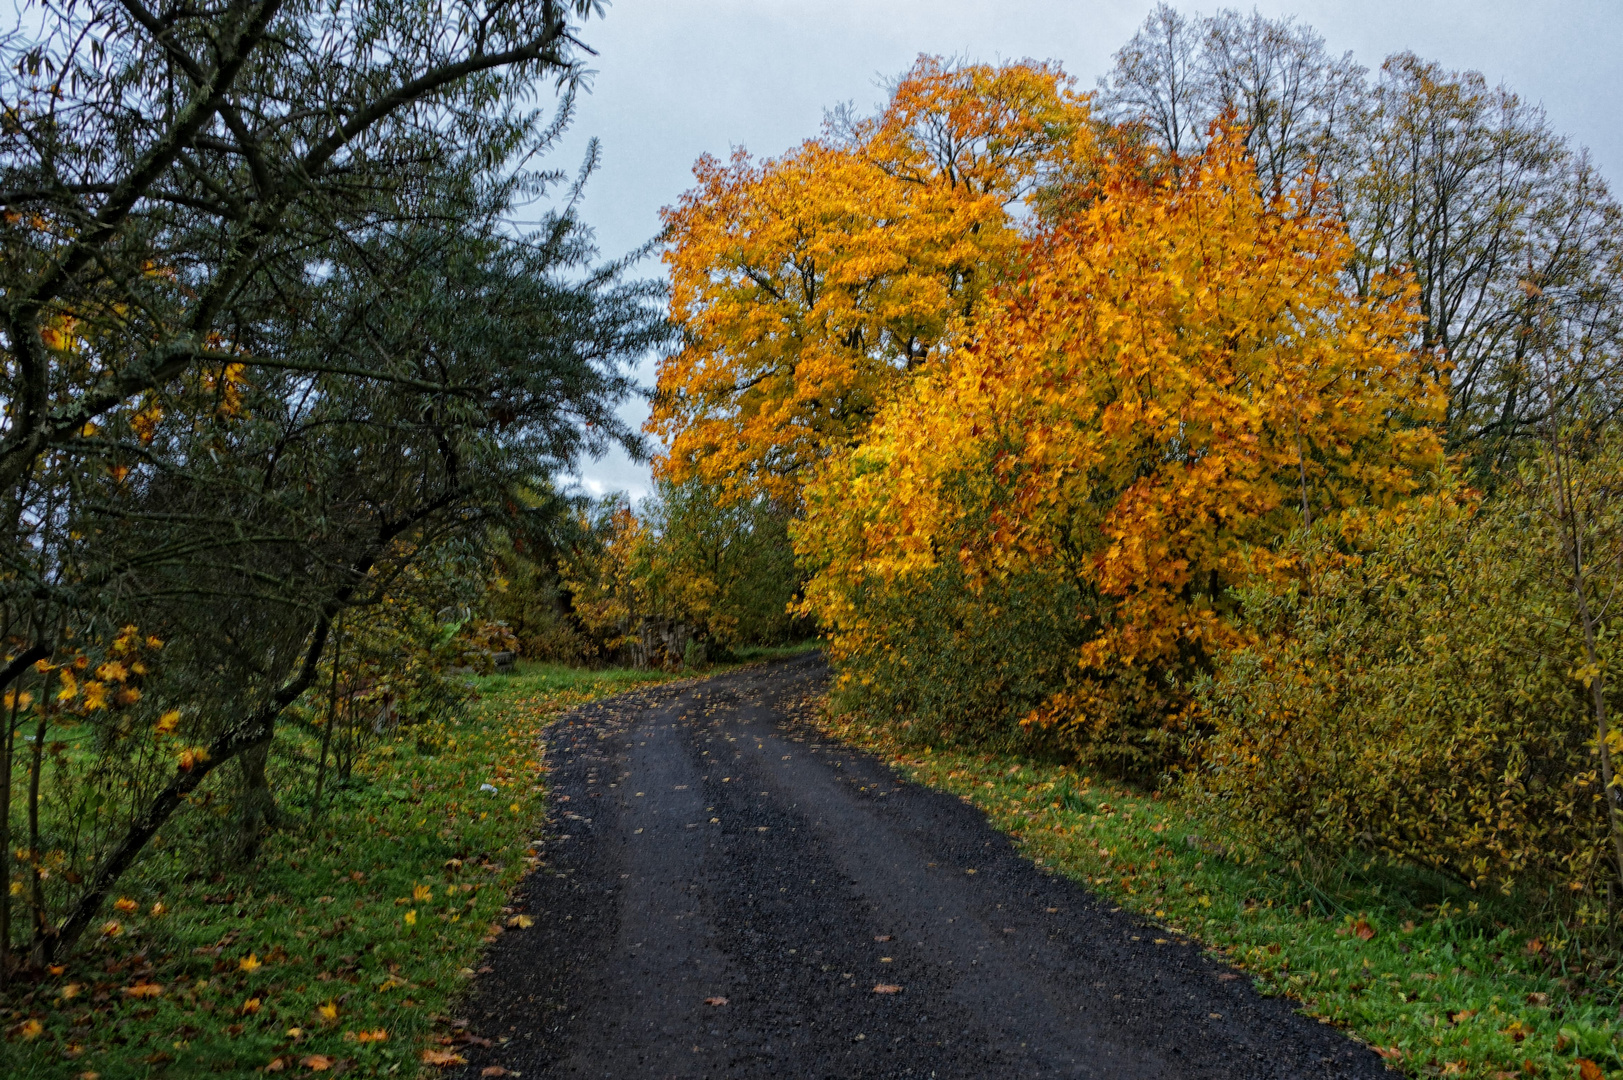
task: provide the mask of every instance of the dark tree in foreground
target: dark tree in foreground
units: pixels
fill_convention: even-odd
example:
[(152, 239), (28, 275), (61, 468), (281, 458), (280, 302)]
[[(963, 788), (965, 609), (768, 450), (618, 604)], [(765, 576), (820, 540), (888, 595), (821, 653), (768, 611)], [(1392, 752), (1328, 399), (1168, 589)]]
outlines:
[[(0, 880), (19, 847), (36, 964), (70, 947), (156, 831), (229, 761), (237, 760), (248, 847), (274, 811), (263, 756), (285, 711), (311, 687), (336, 621), (348, 607), (378, 603), (447, 546), (476, 545), (514, 507), (513, 492), (611, 441), (634, 442), (613, 411), (630, 389), (626, 366), (662, 335), (654, 287), (625, 282), (625, 263), (601, 264), (570, 203), (523, 236), (504, 223), (563, 179), (528, 165), (563, 130), (583, 50), (569, 22), (593, 3), (228, 3), (211, 6), (46, 5), (39, 30), (5, 39), (0, 286), (0, 488), (7, 534), (0, 571), (7, 707), (0, 736), (0, 787), (22, 790), (26, 842), (15, 842), (9, 798), (0, 798)], [(0, 949), (10, 950), (18, 914), (0, 889)], [(528, 105), (538, 79), (561, 90), (557, 114)], [(68, 872), (42, 873), (47, 858), (70, 863)], [(28, 755), (15, 753), (24, 726), (33, 737)]]

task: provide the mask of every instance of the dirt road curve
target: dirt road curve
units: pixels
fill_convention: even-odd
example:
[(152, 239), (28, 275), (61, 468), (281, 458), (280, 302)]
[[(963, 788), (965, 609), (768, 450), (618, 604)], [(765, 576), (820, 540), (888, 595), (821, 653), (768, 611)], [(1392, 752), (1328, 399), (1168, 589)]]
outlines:
[(902, 783), (881, 763), (824, 741), (796, 718), (827, 677), (820, 659), (809, 656), (708, 680), (648, 690), (588, 707), (553, 727), (548, 748), (555, 799), (544, 870), (532, 876), (525, 899), (536, 925), (499, 938), (467, 1016), (470, 1032), (493, 1045), (468, 1047), (469, 1077), (496, 1063), (526, 1077), (635, 1078), (1218, 1078), (1390, 1077), (1372, 1052), (1266, 998), (1186, 944), (1155, 944), (1158, 933), (1027, 862), (971, 808), (953, 797)]

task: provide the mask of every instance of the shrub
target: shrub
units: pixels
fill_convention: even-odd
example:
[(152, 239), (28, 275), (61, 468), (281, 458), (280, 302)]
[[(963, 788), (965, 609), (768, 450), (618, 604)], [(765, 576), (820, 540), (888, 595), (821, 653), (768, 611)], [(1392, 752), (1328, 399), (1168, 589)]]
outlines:
[[(1596, 917), (1618, 874), (1601, 777), (1603, 765), (1590, 690), (1617, 663), (1616, 644), (1601, 634), (1598, 671), (1587, 668), (1570, 573), (1574, 534), (1592, 550), (1616, 530), (1605, 514), (1587, 513), (1576, 535), (1549, 497), (1558, 477), (1546, 460), (1479, 507), (1445, 498), (1420, 501), (1404, 512), (1363, 519), (1361, 529), (1332, 538), (1323, 530), (1298, 541), (1311, 569), (1298, 587), (1255, 587), (1244, 595), (1246, 614), (1264, 633), (1255, 645), (1233, 652), (1196, 690), (1210, 732), (1194, 744), (1199, 765), (1186, 772), (1186, 789), (1251, 848), (1291, 849), (1313, 865), (1356, 852), (1378, 854), (1433, 868), (1482, 888), (1548, 888), (1579, 897), (1582, 913)], [(1587, 566), (1587, 586), (1604, 598), (1620, 581), (1616, 563)], [(1591, 477), (1616, 471), (1620, 457), (1614, 452), (1579, 467)], [(1602, 700), (1615, 709), (1617, 693), (1602, 682)]]

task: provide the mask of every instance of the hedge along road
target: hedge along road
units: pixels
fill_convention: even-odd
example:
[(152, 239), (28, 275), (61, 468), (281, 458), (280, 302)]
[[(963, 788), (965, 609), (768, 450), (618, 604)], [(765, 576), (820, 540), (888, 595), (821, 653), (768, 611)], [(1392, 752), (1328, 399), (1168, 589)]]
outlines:
[(1273, 1078), (1389, 1076), (1373, 1051), (1267, 997), (1202, 953), (1029, 863), (973, 809), (952, 796), (901, 782), (881, 762), (820, 738), (804, 719), (828, 678), (820, 657), (811, 655), (704, 680), (647, 689), (578, 709), (548, 730), (553, 809), (539, 869), (517, 899), (534, 926), (499, 937), (473, 990), (464, 1035), (469, 1077), (495, 1064), (531, 1077), (716, 1078), (930, 1077)]

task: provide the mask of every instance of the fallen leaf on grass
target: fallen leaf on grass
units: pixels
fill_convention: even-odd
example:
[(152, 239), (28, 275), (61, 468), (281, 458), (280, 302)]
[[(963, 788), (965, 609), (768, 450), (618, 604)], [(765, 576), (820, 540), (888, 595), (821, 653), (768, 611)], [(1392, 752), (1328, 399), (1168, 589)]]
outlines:
[(1450, 1022), (1457, 1025), (1462, 1023), (1476, 1015), (1477, 1010), (1472, 1009), (1468, 1009), (1449, 1014)]
[(507, 920), (507, 926), (522, 929), (527, 929), (534, 925), (534, 919), (527, 915), (520, 914), (512, 917)]
[(319, 1054), (306, 1056), (299, 1063), (315, 1072), (325, 1071), (331, 1068), (334, 1060), (325, 1055)]
[(728, 998), (721, 996), (713, 996), (704, 999), (705, 1004), (712, 1006), (725, 1006), (728, 1002)]
[(365, 1030), (353, 1032), (346, 1032), (345, 1039), (363, 1043), (383, 1042), (388, 1040), (388, 1033), (386, 1029), (380, 1028), (369, 1031)]
[(1399, 1061), (1404, 1057), (1403, 1053), (1397, 1046), (1385, 1047), (1376, 1046), (1374, 1050), (1381, 1058), (1391, 1061)]
[(902, 992), (903, 987), (893, 984), (885, 984), (881, 983), (874, 986), (873, 993), (879, 994), (892, 995)]
[(129, 898), (121, 897), (115, 901), (114, 907), (117, 911), (128, 913), (135, 912), (138, 908), (137, 902)]
[(1457, 1061), (1446, 1062), (1443, 1067), (1441, 1075), (1448, 1076), (1461, 1076), (1465, 1075), (1469, 1067), (1468, 1062), (1462, 1060)]
[(137, 998), (154, 998), (161, 995), (164, 989), (162, 985), (150, 982), (141, 982), (124, 989), (123, 993), (128, 997)]
[(43, 1031), (42, 1024), (37, 1020), (31, 1019), (26, 1021), (17, 1028), (17, 1035), (26, 1040), (31, 1040), (39, 1037)]
[(1604, 1080), (1604, 1073), (1596, 1063), (1589, 1059), (1579, 1058), (1577, 1062), (1580, 1080)]
[(330, 1001), (319, 1006), (316, 1011), (319, 1018), (322, 1022), (330, 1023), (336, 1020), (338, 1015), (338, 1008), (335, 1002)]
[(277, 1072), (282, 1071), (288, 1067), (289, 1058), (282, 1057), (278, 1057), (273, 1059), (264, 1067), (266, 1072)]
[(1352, 931), (1355, 936), (1362, 940), (1367, 941), (1371, 940), (1376, 936), (1377, 932), (1365, 919), (1359, 919), (1353, 926)]
[(419, 1059), (423, 1064), (441, 1067), (464, 1064), (466, 1060), (463, 1056), (454, 1052), (429, 1048), (422, 1051)]
[(263, 966), (254, 953), (250, 953), (249, 956), (239, 961), (239, 968), (240, 970), (251, 974)]
[(1533, 992), (1526, 995), (1526, 1004), (1534, 1006), (1547, 1006), (1549, 1002), (1549, 994), (1541, 992)]

